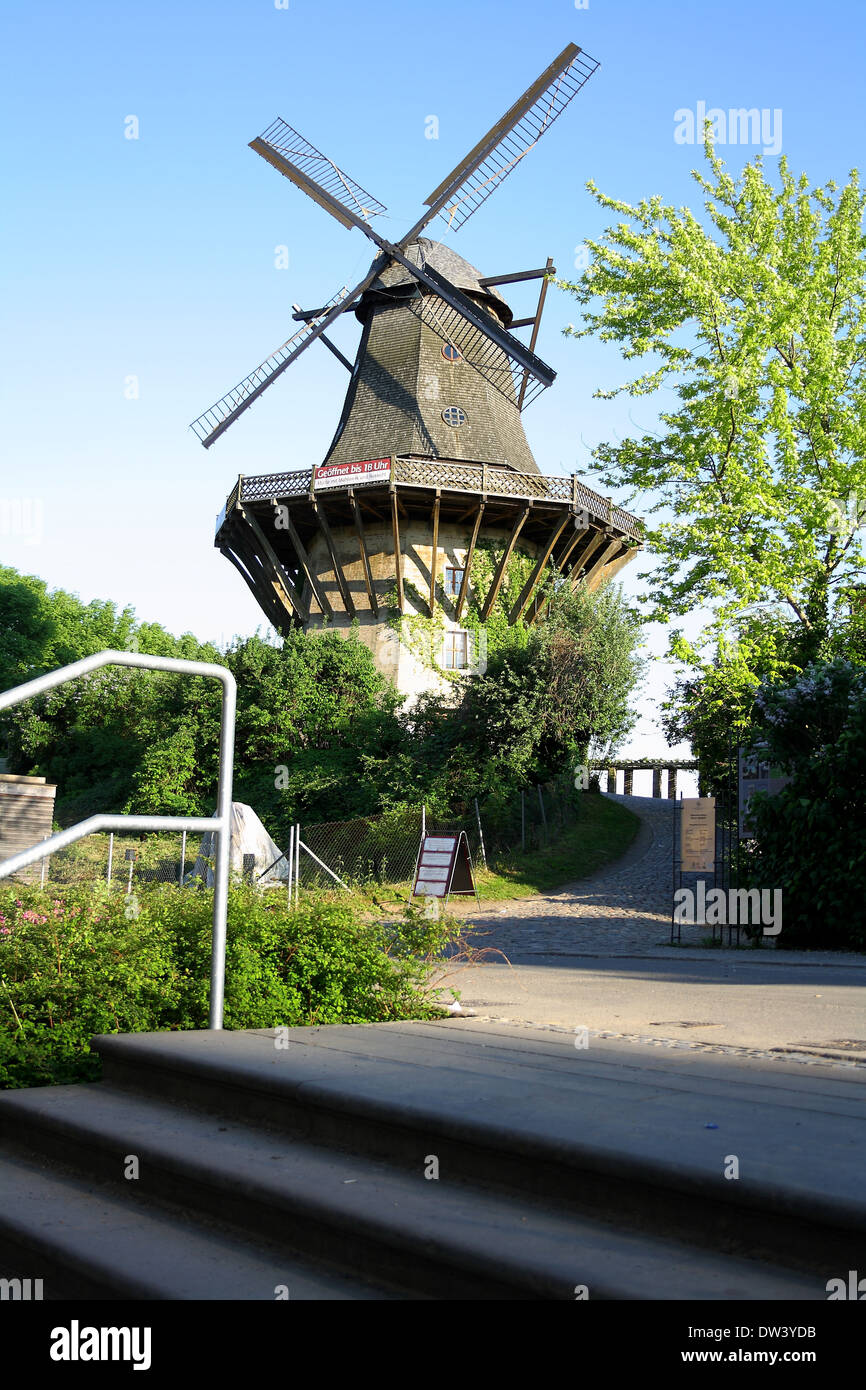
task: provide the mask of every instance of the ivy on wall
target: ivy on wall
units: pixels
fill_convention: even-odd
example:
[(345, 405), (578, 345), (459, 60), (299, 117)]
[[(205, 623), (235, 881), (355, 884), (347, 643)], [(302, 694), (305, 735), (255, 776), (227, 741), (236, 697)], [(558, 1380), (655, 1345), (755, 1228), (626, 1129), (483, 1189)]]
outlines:
[[(536, 563), (536, 557), (515, 547), (506, 565), (499, 592), (486, 622), (481, 619), (481, 605), (491, 585), (505, 547), (500, 541), (483, 539), (477, 542), (472, 561), (467, 598), (459, 626), (471, 634), (474, 653), (478, 654), (486, 637), (486, 655), (491, 656), (507, 642), (511, 646), (522, 645), (518, 633), (528, 638), (529, 628), (521, 618), (514, 626), (509, 624), (508, 617)], [(443, 678), (455, 683), (463, 679), (465, 672), (448, 669), (441, 664), (447, 617), (454, 618), (456, 599), (445, 595), (440, 584), (433, 613), (429, 613), (429, 595), (423, 593), (410, 581), (404, 581), (404, 595), (416, 611), (399, 614), (396, 587), (386, 596), (391, 612), (388, 623), (419, 662)]]

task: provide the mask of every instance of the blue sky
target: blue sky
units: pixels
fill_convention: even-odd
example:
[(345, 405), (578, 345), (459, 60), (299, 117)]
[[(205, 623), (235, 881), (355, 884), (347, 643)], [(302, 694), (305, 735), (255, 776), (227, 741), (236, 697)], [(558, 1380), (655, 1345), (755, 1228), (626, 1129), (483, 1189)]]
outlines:
[[(346, 381), (344, 369), (318, 344), (207, 453), (187, 424), (289, 336), (291, 303), (317, 304), (360, 277), (372, 257), (362, 233), (343, 230), (246, 147), (279, 113), (389, 206), (381, 230), (395, 239), (418, 217), (424, 197), (570, 39), (603, 65), (536, 149), (454, 239), (455, 249), (489, 274), (542, 264), (550, 254), (563, 275), (573, 270), (576, 247), (606, 224), (583, 185), (591, 176), (604, 191), (630, 201), (655, 192), (674, 204), (699, 203), (689, 171), (702, 161), (699, 147), (674, 142), (674, 112), (698, 105), (780, 110), (783, 153), (815, 181), (843, 180), (859, 160), (864, 122), (862, 70), (866, 8), (857, 0), (766, 0), (715, 5), (557, 0), (408, 4), (250, 0), (32, 5), (6, 0), (2, 50), (3, 306), (1, 499), (28, 499), (43, 521), (28, 534), (0, 535), (1, 560), (82, 595), (132, 604), (141, 618), (222, 642), (266, 624), (238, 575), (212, 546), (214, 518), (237, 475), (304, 467), (321, 457), (333, 433)], [(659, 401), (594, 401), (592, 391), (624, 378), (617, 350), (560, 336), (578, 307), (567, 295), (550, 294), (538, 349), (559, 379), (524, 415), (527, 432), (542, 472), (582, 470), (594, 444), (652, 427)], [(658, 664), (648, 682), (634, 750), (665, 751), (653, 715), (670, 673)], [(719, 150), (734, 169), (758, 154), (756, 146), (732, 145)], [(349, 315), (334, 336), (352, 353), (358, 327)], [(625, 572), (627, 591), (640, 593), (636, 564)], [(288, 247), (289, 269), (274, 267), (278, 246)], [(439, 119), (439, 139), (424, 138), (431, 114)], [(138, 140), (124, 138), (129, 116), (138, 118)]]

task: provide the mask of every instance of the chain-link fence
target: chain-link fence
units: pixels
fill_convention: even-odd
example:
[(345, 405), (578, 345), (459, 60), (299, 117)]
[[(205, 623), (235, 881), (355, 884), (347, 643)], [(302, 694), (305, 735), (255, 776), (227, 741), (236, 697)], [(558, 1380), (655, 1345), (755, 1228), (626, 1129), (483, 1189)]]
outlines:
[[(550, 844), (578, 817), (579, 797), (569, 776), (529, 790), (504, 788), (450, 816), (437, 816), (423, 807), (401, 808), (364, 818), (300, 825), (299, 888), (336, 888), (335, 877), (350, 887), (390, 886), (410, 889), (422, 834), (453, 835), (466, 831), (473, 863), (478, 867)], [(101, 880), (127, 893), (144, 884), (202, 882), (202, 877), (192, 878), (202, 839), (200, 834), (174, 833), (101, 833), (89, 836), (36, 863), (29, 872), (29, 881), (36, 884), (83, 885)], [(244, 875), (253, 880), (270, 866), (245, 856)]]
[(421, 808), (402, 808), (379, 815), (343, 821), (300, 825), (301, 842), (321, 863), (301, 849), (299, 867), (299, 887), (334, 887), (334, 881), (322, 864), (349, 886), (387, 885), (411, 888), (421, 835), (453, 835), (465, 830), (475, 867), (521, 851), (530, 852), (552, 842), (577, 819), (579, 799), (570, 776), (527, 790), (504, 789), (450, 817), (437, 816)]
[(190, 875), (197, 858), (202, 838), (200, 834), (178, 832), (151, 834), (99, 833), (85, 837), (35, 864), (30, 871), (30, 882), (35, 884), (80, 885), (101, 881), (130, 892), (138, 885), (158, 883), (180, 883)]

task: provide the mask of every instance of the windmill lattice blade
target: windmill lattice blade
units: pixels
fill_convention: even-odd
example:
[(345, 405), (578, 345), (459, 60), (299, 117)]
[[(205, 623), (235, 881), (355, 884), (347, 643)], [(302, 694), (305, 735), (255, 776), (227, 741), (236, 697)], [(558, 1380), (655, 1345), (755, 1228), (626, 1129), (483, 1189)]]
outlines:
[[(539, 361), (538, 366), (550, 375), (548, 380), (543, 379), (523, 364), (519, 364), (508, 352), (488, 337), (481, 328), (475, 326), (438, 295), (429, 294), (407, 302), (410, 309), (444, 341), (458, 348), (466, 362), (513, 404), (517, 407), (519, 387), (525, 376), (527, 383), (520, 409), (525, 407), (552, 382), (556, 374)], [(527, 350), (518, 344), (525, 354)]]
[(344, 286), (317, 314), (234, 388), (199, 417), (190, 426), (207, 449), (234, 422), (290, 363), (304, 344), (313, 334), (317, 326), (322, 323), (329, 311), (345, 300), (350, 293)]
[(541, 76), (427, 199), (425, 204), (432, 209), (428, 219), (439, 213), (453, 230), (459, 228), (507, 176), (550, 127), (572, 99), (599, 67), (599, 63), (573, 44), (568, 46)]
[(263, 134), (251, 143), (252, 148), (347, 227), (357, 226), (360, 218), (367, 223), (372, 215), (385, 213), (386, 207), (346, 174), (332, 161), (283, 120), (278, 117)]

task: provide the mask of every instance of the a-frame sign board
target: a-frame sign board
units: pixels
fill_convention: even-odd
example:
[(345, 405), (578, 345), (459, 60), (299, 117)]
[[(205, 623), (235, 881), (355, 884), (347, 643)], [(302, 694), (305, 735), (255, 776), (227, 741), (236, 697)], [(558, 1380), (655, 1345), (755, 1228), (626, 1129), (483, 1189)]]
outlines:
[(426, 836), (422, 839), (418, 854), (412, 895), (447, 899), (451, 894), (465, 896), (477, 896), (467, 836), (464, 830), (457, 835), (436, 835)]

